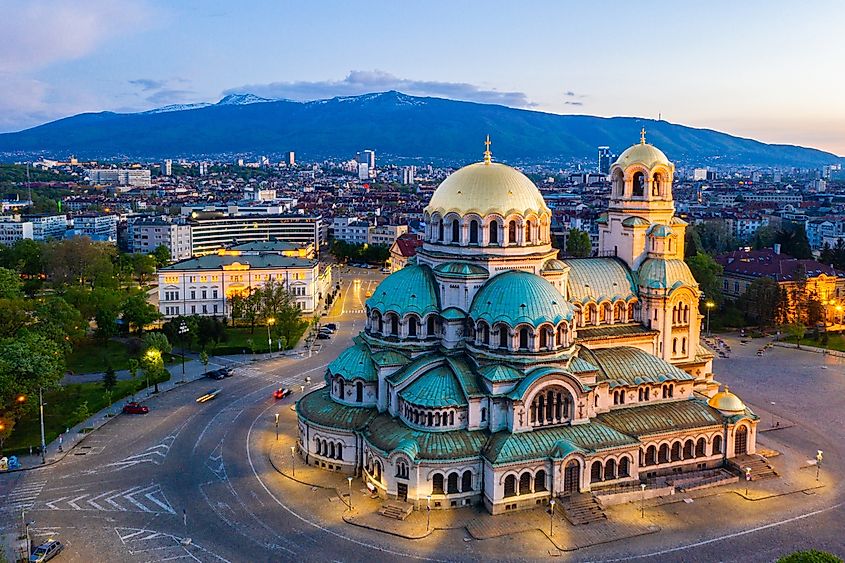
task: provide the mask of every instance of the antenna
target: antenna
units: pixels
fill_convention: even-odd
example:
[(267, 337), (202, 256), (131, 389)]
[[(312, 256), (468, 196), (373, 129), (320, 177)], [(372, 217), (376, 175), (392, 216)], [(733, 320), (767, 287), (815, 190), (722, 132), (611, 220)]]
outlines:
[(30, 164), (28, 161), (26, 164), (26, 182), (28, 194), (28, 197), (30, 205), (33, 203), (31, 190), (30, 179), (30, 167), (29, 169)]

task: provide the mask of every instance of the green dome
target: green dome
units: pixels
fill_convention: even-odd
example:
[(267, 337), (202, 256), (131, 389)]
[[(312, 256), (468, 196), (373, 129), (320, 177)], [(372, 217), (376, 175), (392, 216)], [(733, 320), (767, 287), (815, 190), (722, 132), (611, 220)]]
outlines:
[(432, 408), (467, 406), (462, 388), (456, 376), (448, 366), (444, 365), (435, 368), (420, 376), (399, 394), (402, 399), (416, 406)]
[(641, 217), (637, 216), (628, 216), (622, 221), (622, 225), (626, 227), (632, 227), (637, 226), (644, 227), (650, 225), (649, 221)]
[(434, 269), (435, 272), (442, 275), (460, 277), (486, 277), (490, 274), (487, 269), (477, 265), (463, 262), (448, 262), (437, 265)]
[(548, 259), (544, 264), (542, 270), (545, 271), (563, 271), (568, 269), (566, 263), (561, 260), (557, 259)]
[(409, 265), (386, 277), (378, 286), (371, 297), (366, 302), (366, 306), (371, 309), (375, 309), (382, 313), (393, 312), (401, 316), (407, 313), (416, 313), (422, 317), (431, 313), (439, 312), (438, 291), (430, 268), (425, 265)]
[(649, 258), (642, 263), (638, 271), (639, 285), (653, 289), (664, 289), (670, 292), (682, 286), (696, 288), (698, 285), (689, 268), (683, 260), (677, 259), (663, 259)]
[(660, 224), (656, 224), (651, 226), (651, 228), (646, 233), (654, 237), (660, 238), (664, 238), (668, 237), (674, 233), (668, 226)]
[(498, 275), (489, 280), (479, 291), (474, 298), (468, 315), (476, 322), (482, 319), (491, 325), (497, 322), (504, 322), (513, 327), (524, 322), (534, 326), (549, 322), (555, 325), (564, 320), (571, 320), (573, 316), (573, 308), (553, 285), (542, 277), (527, 272), (513, 270)]
[(331, 376), (341, 376), (344, 380), (351, 381), (357, 379), (361, 379), (367, 382), (374, 382), (378, 381), (376, 369), (371, 357), (369, 349), (364, 344), (359, 344), (348, 348), (341, 353), (336, 359), (329, 364), (328, 371)]

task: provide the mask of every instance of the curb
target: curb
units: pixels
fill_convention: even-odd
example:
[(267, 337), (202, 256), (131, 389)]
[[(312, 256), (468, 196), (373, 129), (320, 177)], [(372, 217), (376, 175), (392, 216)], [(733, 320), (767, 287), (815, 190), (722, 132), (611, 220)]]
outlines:
[(411, 540), (418, 540), (423, 539), (431, 535), (434, 531), (442, 529), (434, 527), (422, 535), (414, 536), (407, 535), (392, 531), (378, 528), (362, 523), (356, 522), (353, 520), (355, 516), (343, 516), (342, 518), (345, 523), (361, 528), (375, 531), (396, 537)]

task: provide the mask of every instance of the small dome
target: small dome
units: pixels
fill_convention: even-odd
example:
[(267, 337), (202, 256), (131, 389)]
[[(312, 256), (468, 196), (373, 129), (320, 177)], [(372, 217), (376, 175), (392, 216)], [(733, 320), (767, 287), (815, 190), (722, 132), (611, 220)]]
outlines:
[(483, 320), (491, 325), (497, 322), (504, 322), (513, 327), (521, 323), (528, 323), (533, 326), (537, 326), (548, 321), (555, 325), (564, 320), (571, 320), (573, 316), (573, 307), (550, 282), (543, 278), (528, 272), (513, 270), (498, 275), (490, 279), (477, 293), (470, 308), (469, 315), (475, 322)]
[(739, 397), (729, 391), (729, 388), (726, 386), (724, 391), (719, 392), (709, 399), (708, 405), (724, 413), (737, 414), (745, 411), (746, 407)]
[(507, 215), (513, 212), (524, 215), (532, 212), (538, 214), (551, 214), (539, 190), (529, 178), (514, 168), (502, 164), (481, 162), (466, 166), (449, 175), (435, 191), (426, 209), (429, 214), (438, 213), (444, 216), (448, 213), (454, 212), (461, 216), (474, 212), (482, 217), (492, 214)]
[(564, 271), (569, 269), (565, 262), (557, 259), (550, 259), (545, 262), (542, 269), (544, 271)]
[(436, 265), (434, 271), (438, 274), (453, 277), (488, 277), (489, 273), (486, 268), (474, 264), (463, 262), (447, 262)]
[(666, 238), (673, 234), (672, 229), (665, 225), (659, 224), (654, 224), (646, 233), (650, 235), (657, 238)]
[(640, 164), (651, 170), (655, 165), (663, 165), (672, 168), (674, 167), (663, 152), (655, 146), (644, 142), (632, 146), (625, 150), (618, 158), (614, 165), (622, 167), (624, 169), (634, 164)]
[(671, 291), (682, 286), (696, 288), (698, 284), (685, 261), (678, 259), (649, 258), (642, 263), (638, 271), (639, 286), (655, 289), (665, 289)]
[(374, 382), (378, 381), (377, 372), (372, 359), (369, 348), (362, 344), (357, 344), (346, 349), (334, 360), (328, 365), (328, 372), (332, 377), (339, 376), (348, 381), (356, 379), (361, 379), (367, 382)]
[(429, 266), (413, 264), (405, 267), (389, 275), (378, 285), (373, 294), (365, 303), (368, 308), (377, 310), (381, 313), (393, 312), (402, 315), (412, 312), (422, 316), (439, 311), (438, 290)]
[(421, 375), (407, 387), (398, 393), (403, 400), (417, 406), (427, 408), (465, 407), (467, 403), (463, 391), (457, 377), (448, 366), (444, 365), (435, 368)]

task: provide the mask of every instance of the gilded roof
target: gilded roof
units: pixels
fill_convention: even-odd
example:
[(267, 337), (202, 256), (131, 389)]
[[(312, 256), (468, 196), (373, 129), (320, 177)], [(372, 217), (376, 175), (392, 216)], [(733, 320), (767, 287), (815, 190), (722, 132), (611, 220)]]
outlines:
[(655, 434), (660, 434), (676, 430), (722, 425), (724, 418), (719, 411), (709, 406), (704, 402), (698, 399), (685, 400), (669, 402), (663, 402), (616, 409), (597, 415), (597, 420), (624, 433), (638, 437)]
[(381, 313), (392, 312), (402, 315), (412, 312), (422, 316), (439, 311), (439, 301), (437, 287), (430, 268), (426, 265), (411, 264), (389, 275), (380, 283), (366, 303), (367, 308), (378, 309)]
[(296, 406), (297, 413), (301, 418), (318, 425), (326, 427), (349, 431), (362, 430), (377, 413), (375, 409), (367, 407), (358, 407), (343, 405), (332, 400), (329, 387), (325, 387), (307, 394), (297, 401)]
[(629, 385), (638, 385), (642, 383), (661, 383), (665, 381), (683, 381), (692, 380), (693, 376), (665, 361), (638, 348), (627, 346), (612, 347), (593, 350), (583, 347), (579, 351), (579, 355), (584, 355), (586, 359), (600, 368), (600, 375), (596, 381), (608, 381), (611, 387)]
[(697, 283), (685, 261), (680, 259), (671, 259), (649, 258), (641, 264), (637, 274), (640, 286), (656, 289), (662, 289), (671, 292), (679, 287), (686, 286), (697, 289)]
[(447, 262), (436, 265), (434, 271), (438, 274), (455, 277), (486, 277), (490, 274), (486, 268), (474, 264), (463, 262)]
[(543, 278), (528, 272), (513, 270), (495, 276), (485, 283), (475, 296), (468, 315), (475, 321), (483, 320), (491, 325), (497, 322), (504, 322), (513, 327), (521, 323), (528, 323), (534, 327), (546, 322), (554, 324), (573, 318), (573, 308), (552, 284)]
[(732, 414), (744, 412), (746, 408), (744, 404), (739, 398), (739, 397), (729, 391), (727, 385), (724, 390), (717, 393), (708, 401), (708, 405), (721, 411), (727, 412)]
[(435, 191), (425, 211), (431, 214), (438, 213), (444, 216), (448, 213), (454, 212), (462, 216), (471, 213), (477, 213), (482, 217), (492, 214), (498, 214), (504, 217), (512, 213), (526, 215), (530, 213), (543, 214), (551, 214), (540, 192), (529, 178), (517, 170), (503, 164), (482, 162), (466, 166), (449, 175)]
[(375, 417), (363, 433), (365, 440), (372, 446), (383, 452), (388, 453), (397, 449), (408, 450), (409, 440), (415, 443), (417, 447), (416, 458), (423, 460), (453, 460), (469, 458), (477, 458), (487, 439), (488, 434), (484, 431), (475, 431), (461, 430), (442, 432), (429, 432), (414, 430), (406, 426), (400, 421), (387, 414), (382, 414)]
[(620, 166), (624, 169), (633, 164), (641, 164), (650, 170), (653, 166), (661, 164), (668, 166), (674, 169), (674, 167), (669, 161), (665, 154), (659, 148), (647, 143), (640, 143), (634, 145), (623, 151), (616, 161), (613, 166)]
[(586, 424), (537, 429), (528, 432), (512, 433), (505, 430), (493, 434), (482, 452), (483, 456), (495, 465), (553, 457), (557, 458), (570, 451), (597, 451), (636, 444), (637, 440), (599, 422), (591, 422)]
[(376, 382), (378, 379), (376, 369), (368, 347), (363, 344), (357, 344), (346, 349), (338, 355), (336, 359), (329, 364), (328, 369), (329, 374), (333, 376), (339, 376), (348, 381), (356, 379), (361, 379), (367, 382)]
[(399, 393), (400, 397), (411, 404), (422, 407), (458, 407), (467, 405), (461, 386), (457, 378), (448, 365), (443, 365), (428, 371), (420, 376), (407, 387)]
[(637, 288), (630, 270), (622, 261), (614, 258), (583, 258), (579, 259), (566, 259), (565, 262), (570, 268), (568, 284), (568, 291), (570, 302), (585, 303), (592, 301), (600, 302), (606, 299), (611, 301), (622, 300), (626, 301), (637, 297)]

